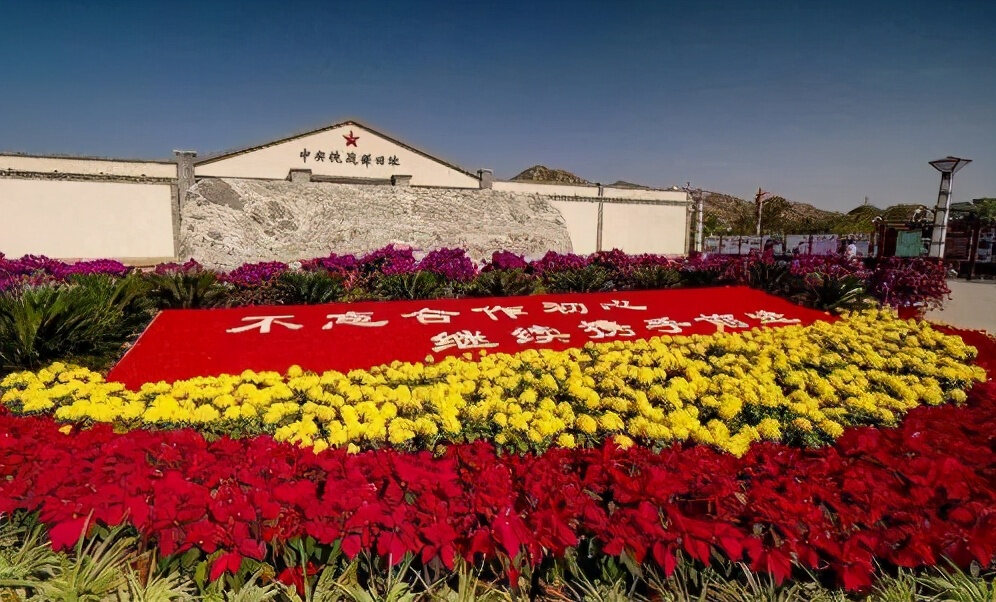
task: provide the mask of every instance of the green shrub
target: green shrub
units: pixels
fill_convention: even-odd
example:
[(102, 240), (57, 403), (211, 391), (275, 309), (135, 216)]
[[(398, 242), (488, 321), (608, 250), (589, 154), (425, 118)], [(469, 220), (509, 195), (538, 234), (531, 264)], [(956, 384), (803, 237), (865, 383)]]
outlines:
[(722, 277), (722, 270), (719, 268), (701, 268), (699, 269), (680, 270), (680, 275), (681, 279), (680, 284), (681, 287), (708, 287), (718, 285)]
[(536, 294), (542, 291), (541, 283), (538, 278), (527, 273), (522, 269), (496, 269), (481, 273), (464, 286), (463, 292), (468, 296), (479, 297), (521, 296)]
[(280, 305), (288, 303), (286, 291), (278, 285), (276, 279), (248, 286), (232, 285), (224, 294), (224, 305), (232, 307), (243, 307), (263, 305)]
[(677, 269), (660, 266), (642, 266), (634, 269), (626, 278), (626, 283), (629, 288), (640, 290), (647, 289), (663, 289), (677, 287), (681, 281), (681, 274)]
[(138, 275), (118, 279), (104, 275), (76, 276), (67, 284), (37, 286), (0, 294), (0, 373), (21, 369), (36, 369), (47, 363), (59, 360), (76, 362), (97, 369), (103, 368), (117, 358), (125, 342), (139, 332), (151, 318), (146, 284)]
[(455, 287), (453, 282), (438, 274), (425, 271), (416, 271), (402, 274), (382, 274), (374, 277), (371, 281), (370, 290), (375, 298), (386, 300), (402, 300), (431, 299), (454, 296)]
[(276, 287), (282, 294), (282, 302), (288, 304), (320, 304), (341, 301), (346, 296), (347, 290), (344, 280), (341, 276), (331, 274), (326, 271), (288, 271), (281, 274), (277, 279)]
[(779, 293), (788, 290), (790, 283), (790, 267), (788, 262), (781, 261), (777, 262), (757, 261), (748, 268), (748, 282), (751, 287), (771, 293)]
[(553, 293), (570, 293), (601, 292), (611, 290), (615, 287), (612, 278), (612, 273), (607, 269), (598, 265), (590, 265), (582, 268), (574, 268), (551, 271), (544, 274), (544, 280), (546, 291)]
[(150, 295), (156, 309), (185, 309), (219, 307), (229, 304), (230, 288), (220, 281), (214, 272), (203, 270), (191, 270), (146, 275), (151, 286)]
[(805, 305), (825, 311), (838, 311), (858, 309), (868, 304), (864, 283), (860, 278), (850, 275), (837, 278), (818, 274), (809, 274), (804, 278), (803, 291), (795, 295), (795, 300)]

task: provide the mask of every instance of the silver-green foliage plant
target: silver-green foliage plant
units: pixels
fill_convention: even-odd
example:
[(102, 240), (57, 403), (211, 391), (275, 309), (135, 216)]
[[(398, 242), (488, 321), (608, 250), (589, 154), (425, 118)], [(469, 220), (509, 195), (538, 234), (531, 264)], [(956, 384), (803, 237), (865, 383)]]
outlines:
[(50, 578), (59, 572), (61, 557), (52, 550), (45, 538), (44, 530), (41, 525), (31, 522), (23, 523), (19, 521), (4, 521), (0, 526), (0, 588), (19, 589), (34, 587), (39, 581)]
[[(411, 554), (395, 565), (367, 552), (349, 560), (337, 555), (320, 560), (302, 544), (293, 545), (291, 561), (308, 565), (310, 558), (326, 564), (315, 574), (307, 574), (302, 592), (275, 581), (276, 568), (264, 562), (244, 561), (238, 572), (207, 584), (192, 574), (210, 565), (208, 558), (189, 566), (166, 559), (156, 563), (153, 550), (147, 550), (123, 527), (94, 529), (94, 535), (82, 538), (70, 552), (53, 552), (41, 527), (31, 514), (0, 519), (0, 600), (23, 602), (330, 602), (344, 600), (368, 602), (412, 602), (422, 600), (446, 602), (505, 602), (529, 599), (605, 602), (659, 600), (677, 602), (845, 602), (857, 599), (872, 602), (994, 602), (996, 594), (992, 570), (973, 565), (968, 571), (952, 566), (913, 570), (896, 568), (890, 575), (883, 569), (869, 592), (847, 593), (827, 586), (825, 577), (796, 566), (793, 578), (781, 583), (742, 564), (717, 561), (709, 568), (680, 557), (670, 576), (652, 565), (634, 563), (631, 559), (579, 553), (554, 565), (531, 568), (513, 589), (493, 564), (474, 565), (458, 560), (455, 569), (420, 564)], [(534, 582), (530, 592), (524, 584)]]

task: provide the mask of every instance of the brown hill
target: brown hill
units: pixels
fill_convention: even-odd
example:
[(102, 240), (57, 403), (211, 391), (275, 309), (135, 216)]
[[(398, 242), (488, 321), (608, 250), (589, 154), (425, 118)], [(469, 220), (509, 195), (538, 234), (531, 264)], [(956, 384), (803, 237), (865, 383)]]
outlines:
[[(884, 210), (871, 205), (862, 205), (846, 213), (820, 209), (807, 203), (795, 202), (776, 196), (764, 201), (762, 219), (762, 233), (783, 234), (823, 233), (850, 234), (869, 233), (874, 230), (873, 219), (880, 215), (888, 221), (908, 220), (921, 205), (911, 204), (894, 205)], [(704, 218), (703, 223), (706, 235), (733, 234), (754, 234), (756, 230), (756, 210), (754, 202), (723, 193), (703, 191)]]
[(592, 183), (574, 174), (564, 170), (555, 169), (551, 169), (541, 165), (536, 165), (525, 170), (511, 180), (516, 181), (549, 182), (555, 183), (587, 185)]
[(617, 181), (609, 185), (609, 187), (614, 188), (623, 189), (646, 190), (652, 190), (651, 187), (621, 180), (617, 180)]

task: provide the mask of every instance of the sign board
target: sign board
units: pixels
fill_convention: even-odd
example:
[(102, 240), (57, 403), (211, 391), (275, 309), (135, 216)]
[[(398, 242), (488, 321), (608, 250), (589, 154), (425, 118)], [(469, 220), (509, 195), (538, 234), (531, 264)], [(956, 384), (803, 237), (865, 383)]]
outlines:
[(731, 236), (729, 237), (722, 237), (721, 244), (720, 253), (726, 255), (740, 255), (741, 237), (737, 236)]
[(956, 233), (952, 232), (947, 235), (945, 243), (944, 256), (945, 259), (959, 260), (968, 260), (970, 251), (972, 233)]
[(720, 328), (730, 331), (833, 319), (826, 314), (794, 305), (788, 301), (744, 286), (603, 293), (331, 304), (299, 306), (262, 306), (201, 310), (169, 310), (161, 312), (108, 376), (135, 389), (145, 382), (170, 381), (204, 375), (238, 374), (247, 369), (284, 371), (295, 364), (312, 371), (349, 370), (400, 361), (413, 362), (453, 355), (520, 351), (539, 348), (563, 349), (601, 342), (639, 339), (662, 335), (715, 333)]
[(784, 242), (781, 236), (763, 236), (764, 243), (762, 246), (762, 251), (770, 247), (771, 251), (776, 255), (781, 255), (785, 253)]
[(810, 235), (788, 235), (787, 234), (785, 244), (787, 254), (798, 255), (810, 254)]
[(811, 236), (811, 254), (816, 255), (832, 255), (839, 253), (839, 237), (835, 235), (819, 234)]
[(981, 231), (978, 244), (977, 261), (986, 263), (994, 261), (994, 247), (996, 247), (996, 227), (990, 229)]
[(740, 252), (742, 254), (748, 254), (751, 252), (755, 252), (760, 253), (763, 247), (764, 237), (758, 236), (748, 236), (746, 237), (742, 237), (742, 242)]
[(900, 257), (917, 257), (921, 255), (922, 247), (922, 233), (918, 230), (913, 231), (901, 231), (897, 232), (896, 247), (895, 256)]

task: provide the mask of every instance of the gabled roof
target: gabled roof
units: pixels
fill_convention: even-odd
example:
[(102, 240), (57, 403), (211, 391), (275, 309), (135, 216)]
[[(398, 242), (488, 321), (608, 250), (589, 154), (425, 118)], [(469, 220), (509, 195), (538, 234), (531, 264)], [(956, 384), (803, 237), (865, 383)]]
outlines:
[(273, 141), (249, 147), (207, 155), (202, 159), (195, 161), (195, 166), (207, 164), (239, 155), (248, 153), (287, 142), (304, 137), (350, 125), (362, 128), (401, 147), (474, 178), (479, 178), (479, 176), (464, 169), (457, 165), (430, 154), (355, 120), (346, 120), (311, 130), (302, 132)]

